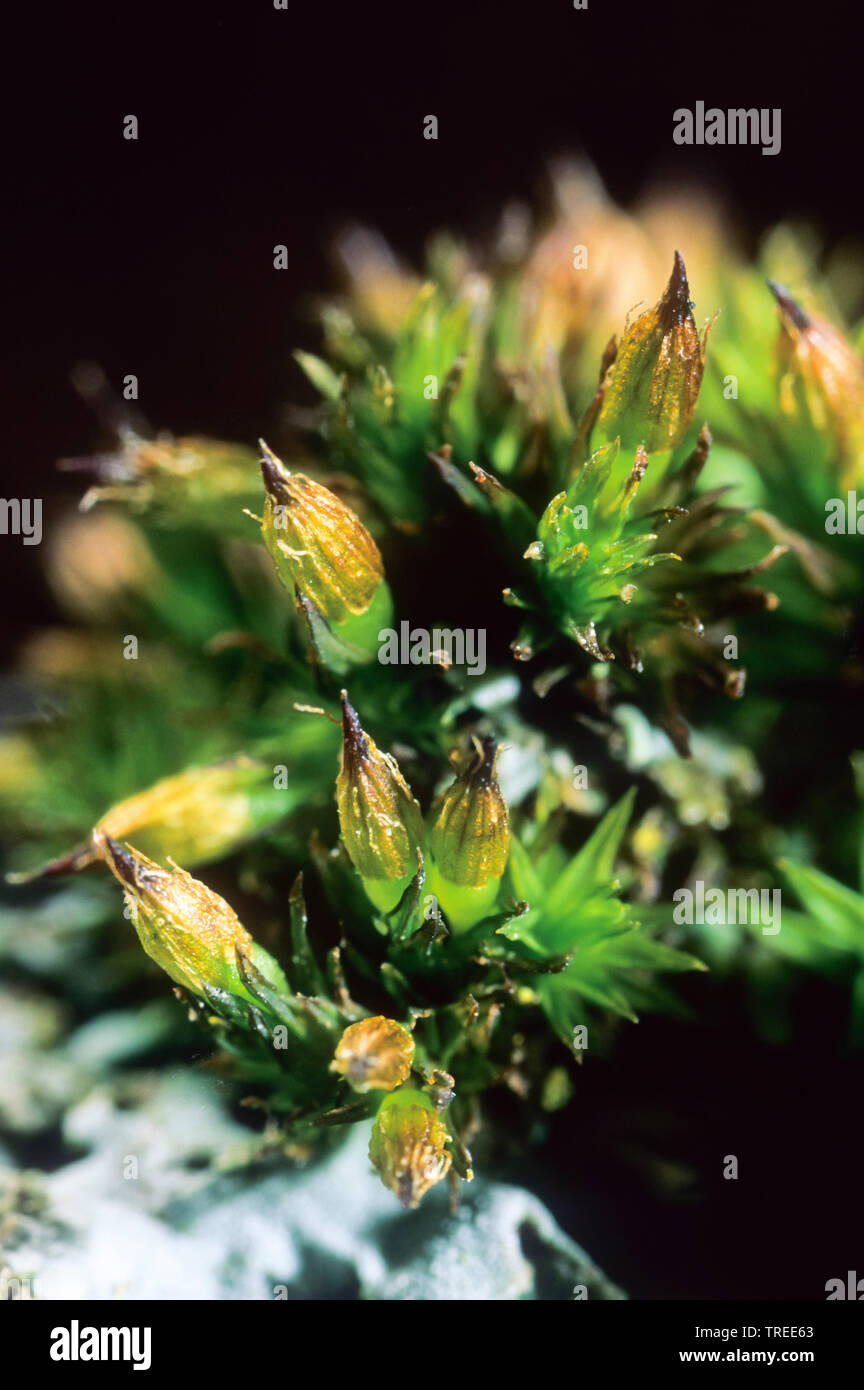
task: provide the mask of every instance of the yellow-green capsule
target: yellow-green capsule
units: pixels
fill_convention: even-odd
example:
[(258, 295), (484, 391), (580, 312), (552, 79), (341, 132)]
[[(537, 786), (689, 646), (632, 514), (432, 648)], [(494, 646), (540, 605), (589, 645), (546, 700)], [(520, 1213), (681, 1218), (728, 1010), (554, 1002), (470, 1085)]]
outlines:
[(352, 1024), (345, 1029), (338, 1043), (331, 1069), (342, 1075), (356, 1092), (365, 1093), (372, 1090), (392, 1091), (410, 1076), (415, 1047), (411, 1033), (401, 1024), (384, 1016), (376, 1016)]
[(495, 739), (476, 740), (474, 750), (467, 764), (431, 809), (433, 818), (429, 836), (430, 866), (427, 882), (431, 892), (438, 898), (452, 927), (458, 930), (472, 926), (491, 910), (496, 900), (509, 853), (509, 812), (495, 774), (497, 752)]
[(381, 752), (363, 728), (344, 690), (341, 695), (343, 740), (341, 766), (336, 785), (337, 808), (345, 847), (363, 882), (370, 899), (383, 911), (388, 911), (396, 905), (420, 867), (425, 835), (421, 810), (393, 757)]
[(693, 419), (705, 364), (705, 334), (701, 339), (694, 319), (685, 267), (680, 253), (676, 251), (673, 270), (665, 292), (656, 306), (640, 315), (625, 331), (607, 378), (593, 437), (594, 446), (619, 438), (625, 454), (641, 445), (649, 453), (672, 449), (680, 442)]
[(253, 1001), (239, 972), (238, 955), (250, 961), (276, 989), (287, 990), (288, 986), (280, 967), (262, 947), (258, 946), (225, 900), (176, 865), (167, 870), (129, 846), (122, 846), (99, 830), (93, 838), (101, 856), (123, 887), (131, 919), (145, 951), (176, 983), (204, 999), (206, 986), (225, 991), (236, 997)]
[(192, 768), (161, 781), (116, 805), (100, 821), (96, 829), (114, 840), (134, 839), (142, 852), (159, 860), (170, 853), (183, 863), (202, 864), (225, 855), (260, 830), (277, 822), (290, 807), (284, 792), (275, 788), (272, 762), (240, 755), (208, 766)]
[(806, 312), (785, 288), (771, 281), (769, 285), (777, 301), (780, 321), (780, 334), (778, 347), (780, 408), (810, 446), (815, 462), (821, 452), (841, 462), (840, 487), (852, 488), (864, 480), (864, 362), (839, 330), (822, 317)]
[(173, 523), (194, 516), (195, 525), (223, 533), (229, 531), (245, 536), (248, 529), (243, 516), (244, 507), (254, 504), (256, 493), (256, 453), (246, 446), (200, 437), (175, 438), (165, 432), (154, 440), (146, 440), (127, 427), (122, 430), (119, 450), (90, 459), (66, 460), (64, 466), (96, 475), (97, 484), (89, 489), (82, 503), (83, 511), (104, 500), (128, 501), (134, 509), (148, 511)]
[[(133, 840), (140, 852), (160, 862), (170, 855), (194, 868), (225, 856), (261, 832), (277, 824), (300, 805), (305, 784), (300, 778), (299, 789), (278, 782), (272, 760), (239, 755), (210, 765), (190, 768), (162, 780), (112, 806), (100, 819), (94, 831), (118, 841)], [(34, 878), (84, 870), (102, 857), (92, 837), (66, 854), (19, 879)]]
[(449, 1137), (446, 1127), (428, 1096), (420, 1091), (401, 1089), (385, 1097), (378, 1111), (370, 1140), (369, 1158), (385, 1186), (394, 1192), (405, 1208), (416, 1208), (423, 1195), (446, 1175), (451, 1165), (452, 1155), (446, 1147)]
[(357, 515), (327, 488), (302, 473), (291, 473), (261, 440), (261, 469), (267, 494), (261, 532), (282, 583), (305, 595), (316, 607), (334, 631), (346, 641), (368, 653), (377, 652), (379, 631), (389, 626), (394, 612), (378, 546)]

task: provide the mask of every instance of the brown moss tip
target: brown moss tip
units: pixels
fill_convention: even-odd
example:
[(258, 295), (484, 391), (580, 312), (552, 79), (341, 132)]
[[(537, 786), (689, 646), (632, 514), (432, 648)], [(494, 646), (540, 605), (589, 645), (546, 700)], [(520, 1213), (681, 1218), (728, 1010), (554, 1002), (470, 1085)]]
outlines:
[(108, 852), (109, 865), (120, 881), (132, 888), (138, 888), (138, 879), (135, 857), (125, 849), (116, 841), (109, 836), (104, 835), (104, 844)]
[(348, 700), (347, 691), (343, 689), (340, 693), (340, 699), (342, 711), (343, 751), (346, 763), (355, 766), (369, 758), (370, 754), (368, 739), (360, 723), (358, 715)]
[(269, 447), (263, 439), (259, 439), (258, 444), (261, 452), (260, 465), (265, 488), (269, 495), (276, 497), (281, 503), (289, 500), (285, 495), (285, 485), (289, 474), (282, 463)]
[(769, 278), (767, 283), (778, 304), (782, 316), (787, 322), (800, 331), (804, 331), (810, 327), (810, 319), (796, 299), (791, 294), (786, 287)]
[(670, 326), (674, 323), (692, 315), (692, 304), (685, 264), (680, 252), (676, 249), (674, 253), (673, 269), (665, 291), (659, 305), (661, 324)]

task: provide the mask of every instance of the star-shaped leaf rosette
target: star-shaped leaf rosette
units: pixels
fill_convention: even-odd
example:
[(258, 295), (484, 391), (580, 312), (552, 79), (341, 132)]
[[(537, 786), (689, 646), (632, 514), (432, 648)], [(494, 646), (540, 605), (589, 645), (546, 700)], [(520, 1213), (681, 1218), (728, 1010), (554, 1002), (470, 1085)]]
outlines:
[[(341, 838), (332, 849), (314, 833), (311, 858), (340, 931), (339, 945), (322, 950), (318, 931), (308, 922), (302, 873), (295, 880), (286, 904), (287, 934), (275, 952), (256, 942), (227, 900), (164, 853), (169, 842), (200, 860), (219, 850), (190, 834), (200, 797), (224, 817), (243, 806), (256, 772), (241, 762), (160, 784), (106, 813), (87, 843), (50, 868), (52, 873), (107, 867), (122, 887), (129, 919), (146, 954), (172, 979), (177, 993), (220, 1051), (223, 1071), (251, 1090), (246, 1099), (269, 1115), (266, 1140), (298, 1158), (342, 1125), (371, 1120), (370, 1160), (383, 1181), (407, 1207), (447, 1175), (455, 1185), (473, 1176), (469, 1142), (483, 1124), (483, 1094), (504, 1086), (542, 1110), (555, 1037), (579, 1057), (581, 1045), (574, 1031), (605, 1011), (635, 1020), (637, 1007), (663, 1004), (662, 991), (650, 984), (654, 973), (699, 968), (696, 959), (650, 938), (620, 898), (614, 863), (633, 808), (631, 794), (610, 811), (575, 858), (540, 834), (539, 823), (521, 811), (514, 824), (498, 780), (496, 739), (474, 734), (453, 756), (451, 774), (423, 812), (394, 756), (378, 747), (342, 691), (342, 750), (334, 797)], [(135, 848), (135, 839), (163, 847), (164, 865)], [(242, 838), (252, 825), (237, 820), (234, 832)], [(537, 1039), (529, 1057), (523, 1047), (528, 1033)]]
[[(340, 241), (349, 293), (324, 309), (321, 355), (297, 354), (315, 393), (278, 448), (163, 435), (112, 414), (117, 447), (86, 462), (95, 485), (46, 547), (46, 573), (69, 622), (27, 644), (19, 668), (43, 704), (4, 741), (2, 817), (23, 850), (12, 862), (23, 895), (57, 891), (86, 939), (55, 987), (109, 1006), (119, 975), (148, 999), (147, 957), (168, 975), (246, 1103), (264, 1113), (259, 1143), (301, 1159), (357, 1122), (369, 1124), (372, 1167), (400, 1201), (413, 1207), (433, 1185), (471, 1177), (471, 1148), (493, 1155), (499, 1114), (520, 1100), (532, 1135), (571, 1088), (572, 1066), (643, 1009), (671, 1005), (660, 974), (698, 968), (665, 903), (683, 859), (733, 872), (738, 861), (772, 872), (779, 850), (756, 800), (777, 754), (809, 734), (810, 702), (781, 731), (771, 680), (793, 688), (807, 663), (826, 681), (862, 588), (859, 531), (825, 547), (824, 502), (861, 481), (861, 359), (824, 313), (744, 270), (717, 271), (721, 244), (705, 245), (684, 216), (681, 243), (718, 327), (697, 325), (679, 240), (680, 208), (651, 235), (578, 180), (556, 227), (533, 240), (528, 219), (511, 216), (483, 258), (445, 237), (431, 244), (425, 281), (402, 269), (378, 237), (355, 230)], [(841, 864), (808, 874), (789, 875), (813, 923), (833, 922)], [(483, 635), (483, 660), (472, 669), (430, 639), (436, 628)], [(859, 902), (846, 893), (836, 937), (858, 972)], [(856, 737), (858, 707), (851, 699), (820, 731), (826, 742)], [(688, 763), (689, 728), (708, 705), (722, 729), (698, 727)], [(860, 643), (842, 670), (850, 691), (860, 686)], [(798, 917), (800, 950), (808, 956), (816, 931)], [(788, 620), (761, 576), (788, 549), (772, 577)], [(745, 748), (740, 789), (728, 765)], [(743, 665), (728, 641), (741, 628)], [(637, 788), (640, 819), (627, 837)], [(755, 678), (744, 702), (744, 663)], [(17, 926), (0, 948), (17, 951)]]
[[(550, 670), (586, 676), (591, 662), (611, 663), (612, 680), (650, 708), (686, 752), (686, 730), (677, 708), (681, 694), (696, 683), (735, 697), (743, 692), (745, 673), (720, 650), (737, 614), (774, 608), (777, 599), (756, 578), (785, 552), (782, 540), (766, 549), (763, 532), (749, 526), (745, 510), (728, 504), (724, 486), (700, 489), (700, 475), (712, 449), (709, 429), (695, 422), (710, 325), (697, 329), (683, 259), (677, 251), (667, 288), (655, 306), (636, 315), (603, 354), (599, 385), (586, 405), (564, 331), (560, 352), (536, 350), (534, 323), (521, 298), (525, 284), (512, 271), (481, 273), (452, 250), (439, 250), (434, 258), (439, 278), (417, 291), (411, 306), (364, 335), (364, 303), (357, 302), (353, 319), (344, 309), (324, 320), (334, 367), (303, 354), (302, 364), (325, 397), (321, 427), (333, 460), (358, 476), (371, 495), (415, 541), (419, 566), (437, 542), (436, 521), (450, 488), (477, 522), (475, 545), (483, 547), (488, 568), (501, 576), (504, 602), (525, 612), (511, 649), (547, 689)], [(562, 636), (583, 650), (580, 658), (560, 647)]]
[[(677, 712), (677, 687), (687, 675), (736, 698), (744, 689), (744, 671), (724, 659), (720, 640), (737, 613), (773, 608), (775, 596), (751, 581), (785, 552), (782, 543), (748, 564), (723, 564), (724, 553), (740, 554), (748, 539), (744, 510), (724, 504), (724, 488), (696, 489), (712, 446), (707, 425), (692, 439), (692, 424), (704, 369), (708, 330), (697, 332), (683, 260), (676, 251), (673, 273), (661, 300), (627, 327), (620, 345), (607, 348), (599, 388), (578, 429), (568, 464), (569, 485), (550, 500), (523, 555), (533, 571), (529, 585), (505, 590), (505, 601), (530, 612), (513, 647), (523, 661), (550, 646), (549, 622), (598, 661), (616, 663), (616, 669), (642, 674), (662, 686), (665, 723), (684, 752), (687, 738)], [(494, 496), (496, 482), (478, 474), (479, 485)]]

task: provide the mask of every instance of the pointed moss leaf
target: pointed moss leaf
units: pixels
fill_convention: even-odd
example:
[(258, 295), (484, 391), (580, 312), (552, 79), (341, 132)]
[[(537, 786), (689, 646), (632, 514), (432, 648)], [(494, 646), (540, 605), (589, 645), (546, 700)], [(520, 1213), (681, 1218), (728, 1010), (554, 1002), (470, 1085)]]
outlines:
[(571, 988), (554, 987), (549, 980), (544, 979), (540, 984), (537, 991), (543, 1011), (551, 1027), (559, 1038), (575, 1055), (579, 1055), (574, 1048), (574, 1031), (577, 1026), (587, 1023), (588, 1015), (583, 1001), (577, 992)]
[(491, 515), (492, 507), (481, 489), (454, 464), (450, 460), (448, 451), (436, 452), (428, 452), (427, 456), (435, 465), (442, 479), (453, 491), (463, 504), (485, 516)]
[(671, 947), (648, 936), (635, 925), (627, 931), (606, 942), (601, 949), (604, 961), (610, 968), (641, 969), (671, 971), (706, 970), (705, 965), (694, 956)]
[(574, 993), (590, 1003), (613, 1012), (633, 1022), (637, 1021), (637, 1017), (631, 1007), (626, 995), (604, 968), (586, 957), (579, 961), (577, 957), (563, 973), (540, 977), (535, 986), (545, 1012), (550, 1016), (551, 1010), (558, 1019), (566, 1012), (566, 996)]
[(492, 474), (470, 462), (469, 466), (479, 487), (498, 517), (502, 527), (514, 545), (523, 551), (535, 535), (536, 521), (534, 514), (521, 497), (505, 486)]
[(388, 935), (396, 942), (404, 942), (424, 925), (424, 900), (425, 866), (421, 856), (418, 871), (405, 890), (397, 906), (385, 915)]
[(540, 879), (531, 862), (528, 854), (515, 834), (511, 830), (508, 868), (508, 874), (517, 900), (526, 901), (531, 905), (539, 904), (542, 900), (545, 892)]
[(303, 876), (300, 872), (295, 880), (290, 893), (289, 902), (291, 932), (292, 970), (292, 983), (297, 990), (306, 994), (322, 993), (324, 988), (323, 976), (317, 964), (308, 939), (307, 926), (307, 915), (303, 891)]
[(204, 981), (202, 986), (206, 1000), (216, 1014), (242, 1028), (246, 1026), (246, 1004), (228, 992)]
[(340, 378), (326, 362), (313, 354), (299, 350), (294, 353), (295, 359), (309, 380), (326, 399), (333, 403), (337, 402), (341, 393), (341, 385)]
[(299, 1038), (305, 1037), (308, 1031), (301, 1001), (287, 993), (283, 994), (272, 988), (269, 982), (250, 958), (238, 951), (237, 956), (238, 969), (244, 984), (266, 1013), (285, 1026)]
[(590, 456), (567, 490), (566, 499), (569, 506), (584, 505), (591, 507), (597, 500), (607, 484), (617, 457), (619, 445), (616, 440), (599, 449)]
[(864, 955), (864, 897), (825, 874), (815, 869), (783, 860), (779, 865), (807, 910), (834, 936), (835, 942)]
[(826, 975), (844, 975), (848, 973), (850, 948), (841, 937), (834, 936), (827, 940), (825, 926), (816, 918), (805, 913), (792, 911), (784, 906), (782, 916), (782, 931), (763, 937), (761, 924), (757, 922), (747, 924), (751, 932), (774, 952), (808, 969), (817, 969)]
[(374, 653), (360, 647), (334, 632), (316, 605), (301, 590), (296, 590), (298, 611), (304, 621), (309, 643), (315, 660), (336, 676), (344, 676), (357, 666), (368, 665), (374, 658)]
[(589, 949), (615, 935), (629, 932), (633, 925), (630, 915), (630, 909), (616, 899), (597, 897), (584, 902), (574, 903), (570, 911), (558, 916), (546, 916), (538, 933), (546, 951), (555, 954), (571, 951)]
[(591, 895), (594, 886), (607, 883), (612, 879), (616, 857), (630, 818), (636, 789), (632, 786), (616, 805), (610, 809), (560, 878), (546, 900), (545, 909), (550, 916), (557, 916)]
[(549, 952), (549, 948), (544, 940), (537, 934), (543, 923), (543, 913), (533, 909), (522, 916), (511, 920), (498, 928), (496, 934), (504, 937), (509, 941), (522, 943), (540, 956), (546, 956)]
[(290, 993), (290, 987), (287, 979), (281, 967), (268, 951), (257, 943), (253, 943), (250, 953), (251, 960), (271, 988), (277, 992), (286, 994)]

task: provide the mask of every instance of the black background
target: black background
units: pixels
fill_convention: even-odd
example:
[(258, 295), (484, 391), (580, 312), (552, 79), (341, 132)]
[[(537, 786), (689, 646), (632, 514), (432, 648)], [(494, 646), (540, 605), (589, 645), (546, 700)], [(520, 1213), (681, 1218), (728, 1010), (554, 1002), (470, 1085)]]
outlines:
[[(142, 410), (153, 426), (251, 442), (277, 428), (281, 405), (304, 394), (290, 351), (317, 342), (306, 301), (333, 284), (328, 246), (337, 228), (354, 219), (379, 227), (409, 258), (443, 224), (482, 237), (507, 199), (536, 197), (549, 156), (584, 151), (596, 162), (612, 194), (625, 204), (659, 175), (702, 182), (736, 215), (752, 242), (769, 223), (788, 215), (813, 219), (833, 242), (858, 235), (860, 207), (860, 22), (852, 5), (704, 4), (591, 0), (585, 12), (565, 0), (528, 3), (326, 4), (290, 0), (285, 13), (268, 0), (208, 0), (165, 8), (126, 1), (110, 8), (83, 4), (32, 7), (7, 33), (3, 98), (4, 256), (2, 403), (4, 495), (45, 497), (45, 523), (80, 487), (53, 474), (57, 456), (86, 453), (99, 441), (96, 425), (68, 382), (74, 363), (94, 359), (117, 384), (128, 371), (138, 375)], [(641, 1297), (822, 1297), (825, 1280), (864, 1265), (855, 1201), (861, 1150), (850, 1146), (850, 1110), (860, 1111), (860, 1073), (840, 1064), (838, 999), (815, 986), (803, 1002), (798, 1052), (754, 1048), (739, 998), (731, 994), (723, 1024), (697, 1035), (654, 1020), (624, 1034), (612, 1068), (600, 1062), (580, 1084), (581, 1100), (556, 1122), (551, 1143), (523, 1171), (613, 1277)], [(764, 158), (756, 148), (679, 148), (672, 143), (672, 112), (702, 99), (708, 105), (782, 107), (782, 153)], [(55, 617), (39, 573), (39, 552), (8, 536), (0, 543), (3, 636), (13, 644), (31, 623)], [(656, 1108), (649, 1141), (658, 1148), (658, 1112), (671, 1151), (701, 1173), (698, 1201), (666, 1196), (619, 1156), (638, 1139), (642, 1098)], [(741, 1181), (721, 1181), (721, 1156), (732, 1151), (742, 1159)], [(289, 270), (272, 270), (273, 244), (288, 245)], [(423, 116), (438, 116), (439, 140), (422, 139)], [(123, 140), (123, 116), (139, 119), (138, 141)]]
[[(549, 156), (584, 151), (595, 161), (614, 196), (625, 202), (659, 176), (708, 183), (750, 236), (785, 214), (814, 218), (834, 240), (857, 233), (860, 31), (854, 8), (835, 0), (796, 9), (765, 0), (697, 6), (677, 0), (592, 0), (583, 12), (566, 0), (525, 3), (316, 3), (293, 0), (280, 12), (267, 0), (210, 0), (166, 6), (126, 3), (29, 6), (7, 36), (3, 97), (4, 192), (3, 485), (7, 496), (44, 496), (49, 524), (56, 457), (86, 453), (97, 441), (96, 425), (68, 382), (74, 362), (95, 359), (117, 384), (128, 371), (138, 375), (142, 410), (153, 426), (248, 441), (273, 428), (281, 404), (304, 390), (290, 350), (315, 344), (314, 328), (303, 320), (303, 297), (333, 286), (328, 250), (334, 230), (353, 219), (379, 226), (404, 254), (417, 253), (430, 231), (446, 225), (482, 236), (507, 199), (537, 197)], [(674, 146), (671, 113), (700, 99), (708, 105), (782, 107), (782, 152), (767, 158), (755, 148)], [(3, 636), (10, 637), (49, 611), (39, 576), (38, 548), (5, 542), (0, 549), (5, 593)], [(289, 270), (273, 272), (272, 246), (288, 246)], [(422, 139), (423, 116), (438, 115), (439, 140)], [(123, 116), (139, 118), (140, 139), (123, 140)]]

